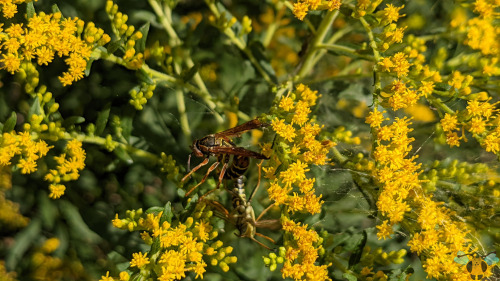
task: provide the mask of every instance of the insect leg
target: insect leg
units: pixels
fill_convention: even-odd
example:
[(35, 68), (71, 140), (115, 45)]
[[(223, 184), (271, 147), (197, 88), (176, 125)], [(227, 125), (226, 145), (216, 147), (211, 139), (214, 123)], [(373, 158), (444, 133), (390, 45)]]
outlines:
[(267, 236), (260, 233), (257, 233), (256, 231), (255, 235), (256, 235), (265, 239), (266, 239), (274, 244), (275, 242), (273, 239)]
[(222, 170), (220, 172), (219, 177), (219, 181), (217, 183), (217, 187), (215, 188), (219, 188), (219, 187), (222, 182), (222, 178), (223, 180), (224, 176), (226, 173), (228, 162), (226, 161), (225, 161), (223, 166), (222, 164)]
[[(185, 196), (187, 197), (188, 196), (199, 186), (206, 181), (206, 180), (208, 176), (219, 164), (219, 162), (214, 162), (210, 167), (205, 175), (201, 181), (187, 192)], [(191, 172), (195, 171), (198, 166), (197, 167)], [(207, 161), (208, 163), (208, 159), (207, 157)]]
[(261, 218), (262, 218), (264, 214), (270, 210), (274, 205), (274, 203), (270, 204), (267, 208), (263, 210), (256, 220), (257, 223)]
[[(249, 236), (250, 239), (257, 243), (261, 246), (265, 248), (270, 251), (274, 250), (272, 249), (259, 241), (253, 237)], [(258, 234), (257, 232), (256, 234)], [(273, 242), (274, 244), (274, 241)]]
[[(203, 160), (203, 161), (187, 174), (181, 179), (181, 183), (187, 180), (192, 173), (193, 173), (205, 165), (209, 162), (209, 158), (208, 157)], [(190, 155), (191, 157), (191, 154)]]
[(258, 167), (258, 181), (256, 186), (252, 192), (251, 196), (249, 197), (248, 202), (252, 202), (251, 201), (253, 197), (256, 193), (260, 185), (261, 177), (261, 167), (264, 160), (263, 160), (257, 165)]

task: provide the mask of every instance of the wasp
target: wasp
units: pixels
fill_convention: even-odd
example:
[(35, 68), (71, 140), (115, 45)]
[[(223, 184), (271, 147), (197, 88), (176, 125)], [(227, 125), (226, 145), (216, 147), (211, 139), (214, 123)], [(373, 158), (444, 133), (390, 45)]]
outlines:
[(256, 239), (255, 236), (261, 237), (269, 241), (274, 244), (275, 243), (273, 239), (267, 236), (257, 232), (257, 228), (267, 228), (273, 230), (277, 230), (281, 229), (281, 224), (278, 219), (268, 220), (261, 220), (262, 216), (275, 204), (272, 204), (262, 211), (260, 215), (256, 219), (254, 210), (251, 204), (251, 200), (256, 193), (260, 184), (260, 168), (259, 171), (259, 181), (257, 184), (248, 200), (246, 198), (244, 176), (241, 175), (234, 179), (234, 188), (230, 192), (232, 195), (232, 211), (228, 212), (218, 201), (210, 201), (211, 205), (222, 214), (224, 218), (235, 226), (239, 233), (237, 236), (249, 238), (263, 247), (269, 250), (273, 250)]
[(221, 162), (223, 164), (218, 180), (217, 189), (220, 185), (228, 167), (229, 160), (231, 156), (238, 157), (242, 157), (241, 162), (245, 158), (265, 159), (269, 159), (269, 158), (259, 153), (237, 146), (232, 142), (231, 138), (236, 137), (250, 130), (260, 128), (267, 126), (267, 124), (263, 123), (257, 119), (254, 119), (243, 124), (215, 134), (208, 135), (200, 139), (194, 140), (193, 144), (190, 147), (192, 151), (188, 159), (188, 169), (189, 171), (191, 157), (193, 154), (197, 157), (204, 157), (204, 160), (181, 179), (181, 183), (186, 181), (191, 175), (203, 166), (207, 165), (211, 156), (216, 156), (218, 160), (210, 166), (202, 180), (196, 185), (189, 190), (185, 195), (188, 196), (200, 185), (205, 181), (210, 173), (218, 167)]

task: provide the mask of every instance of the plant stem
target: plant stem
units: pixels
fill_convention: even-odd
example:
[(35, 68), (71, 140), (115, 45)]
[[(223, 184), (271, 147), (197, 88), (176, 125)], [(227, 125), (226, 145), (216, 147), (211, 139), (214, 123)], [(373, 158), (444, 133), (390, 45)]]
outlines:
[(299, 71), (295, 77), (295, 81), (299, 81), (304, 78), (304, 76), (308, 74), (311, 70), (314, 65), (315, 58), (319, 45), (323, 44), (323, 41), (331, 25), (340, 11), (336, 10), (327, 12), (325, 16), (321, 22), (314, 37), (311, 42), (309, 47), (305, 55), (304, 60)]

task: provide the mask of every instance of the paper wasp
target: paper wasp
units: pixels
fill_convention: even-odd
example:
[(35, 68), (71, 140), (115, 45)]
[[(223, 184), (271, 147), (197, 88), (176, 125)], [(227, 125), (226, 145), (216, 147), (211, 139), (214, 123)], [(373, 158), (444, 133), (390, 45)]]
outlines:
[(239, 232), (239, 237), (245, 237), (249, 238), (263, 247), (269, 250), (272, 248), (270, 248), (256, 239), (255, 236), (259, 236), (268, 240), (274, 244), (275, 243), (273, 239), (267, 236), (257, 232), (257, 228), (266, 228), (274, 230), (277, 230), (281, 228), (281, 224), (278, 219), (270, 220), (261, 220), (262, 216), (274, 205), (272, 204), (262, 211), (257, 220), (255, 217), (255, 213), (251, 204), (251, 200), (256, 193), (260, 184), (260, 168), (259, 171), (259, 180), (249, 199), (247, 201), (244, 186), (245, 185), (244, 181), (245, 177), (241, 175), (234, 179), (234, 188), (230, 192), (232, 195), (232, 211), (228, 212), (223, 205), (216, 201), (209, 201), (210, 204), (218, 211), (222, 214), (223, 218), (233, 224)]
[(185, 196), (189, 196), (195, 189), (205, 181), (210, 173), (217, 168), (220, 163), (224, 163), (223, 164), (219, 177), (217, 188), (219, 187), (226, 172), (228, 165), (229, 159), (233, 154), (233, 157), (241, 156), (246, 158), (265, 159), (269, 158), (261, 154), (235, 145), (231, 140), (231, 138), (236, 137), (247, 131), (263, 127), (267, 125), (256, 119), (255, 119), (243, 124), (215, 134), (211, 134), (200, 139), (194, 141), (190, 147), (192, 150), (188, 160), (188, 170), (189, 170), (191, 155), (193, 154), (198, 157), (204, 157), (205, 159), (182, 178), (181, 183), (186, 181), (195, 171), (208, 164), (210, 156), (217, 156), (217, 161), (212, 164), (201, 181), (187, 192)]

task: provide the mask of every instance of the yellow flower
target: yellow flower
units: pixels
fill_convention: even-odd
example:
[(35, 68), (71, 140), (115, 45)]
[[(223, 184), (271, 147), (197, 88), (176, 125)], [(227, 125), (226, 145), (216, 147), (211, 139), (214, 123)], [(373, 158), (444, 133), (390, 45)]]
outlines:
[(279, 107), (286, 111), (291, 111), (294, 107), (294, 103), (292, 99), (288, 97), (283, 97), (280, 102), (279, 105)]
[(66, 188), (64, 185), (60, 184), (51, 184), (49, 187), (50, 192), (49, 197), (53, 199), (57, 199), (61, 197), (63, 195)]
[(133, 267), (141, 268), (150, 263), (148, 256), (147, 258), (147, 253), (142, 254), (142, 253), (138, 252), (140, 253), (134, 253), (132, 254), (133, 258), (130, 263), (130, 266)]
[(447, 132), (452, 131), (456, 129), (458, 124), (458, 120), (456, 115), (452, 115), (448, 113), (446, 113), (444, 117), (441, 120), (441, 125), (444, 131)]
[(292, 119), (292, 124), (295, 123), (299, 125), (300, 126), (304, 125), (308, 120), (308, 116), (311, 111), (308, 104), (304, 101), (300, 100), (302, 101), (297, 102), (295, 109), (294, 115)]
[(293, 4), (293, 13), (297, 19), (298, 18), (299, 20), (303, 20), (306, 15), (307, 15), (307, 11), (309, 10), (309, 5), (305, 3), (301, 2), (298, 2)]
[(373, 108), (375, 109), (367, 115), (365, 123), (369, 124), (371, 128), (379, 128), (384, 120), (383, 113), (385, 113), (385, 111), (381, 112), (379, 112), (377, 108)]
[(475, 134), (479, 134), (483, 133), (486, 129), (486, 121), (484, 120), (480, 117), (473, 117), (470, 122), (470, 126), (468, 129), (471, 133)]
[(286, 139), (287, 141), (292, 142), (296, 135), (295, 130), (295, 128), (290, 124), (285, 124), (284, 120), (276, 118), (277, 119), (272, 120), (271, 125), (274, 131), (280, 136)]
[(400, 7), (395, 7), (391, 4), (388, 4), (381, 14), (382, 18), (382, 20), (385, 24), (394, 22), (398, 21), (399, 18), (405, 16), (404, 14), (402, 15), (399, 14), (399, 11), (404, 8), (404, 5)]
[(382, 222), (382, 224), (376, 226), (377, 230), (378, 228), (377, 236), (379, 240), (381, 239), (385, 239), (384, 240), (392, 234), (394, 233), (393, 230), (392, 225), (389, 225), (389, 221), (387, 220), (386, 220)]
[(310, 170), (308, 169), (307, 168), (307, 164), (303, 163), (299, 160), (297, 160), (297, 162), (292, 163), (287, 170), (280, 173), (280, 177), (281, 181), (285, 184), (286, 187), (290, 187), (291, 185), (297, 181), (302, 181), (306, 178), (305, 173), (306, 172)]
[(446, 141), (451, 147), (455, 146), (459, 147), (460, 145), (458, 134), (455, 132), (448, 132), (446, 135)]
[(109, 276), (109, 271), (107, 271), (106, 274), (106, 276), (101, 276), (101, 279), (98, 281), (114, 281), (114, 280), (113, 278)]
[(500, 138), (499, 138), (497, 133), (490, 133), (492, 134), (488, 134), (484, 139), (482, 144), (485, 148), (486, 151), (495, 153), (495, 154), (500, 151)]

